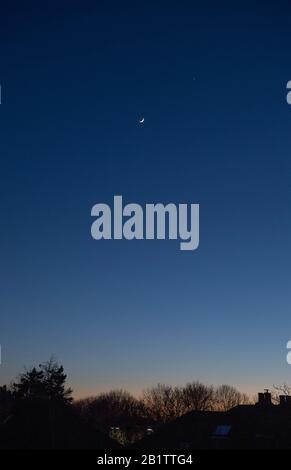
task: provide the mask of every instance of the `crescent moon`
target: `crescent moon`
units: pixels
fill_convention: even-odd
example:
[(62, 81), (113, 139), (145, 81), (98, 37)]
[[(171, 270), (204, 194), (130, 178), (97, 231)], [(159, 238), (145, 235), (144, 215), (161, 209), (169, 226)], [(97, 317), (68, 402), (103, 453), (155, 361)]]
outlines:
[(140, 119), (139, 122), (140, 124), (144, 123), (145, 119), (144, 117)]

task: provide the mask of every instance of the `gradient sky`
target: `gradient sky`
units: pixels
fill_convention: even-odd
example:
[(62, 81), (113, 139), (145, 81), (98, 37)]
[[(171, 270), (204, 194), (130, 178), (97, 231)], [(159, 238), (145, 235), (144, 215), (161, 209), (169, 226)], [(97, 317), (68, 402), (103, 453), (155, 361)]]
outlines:
[[(2, 347), (1, 384), (12, 380), (24, 367), (46, 361), (53, 353), (64, 366), (76, 397), (122, 386), (135, 393), (159, 381), (178, 385), (196, 379), (209, 383), (231, 383), (250, 393), (291, 379), (291, 367), (286, 364), (286, 342), (291, 339), (290, 292), (291, 235), (290, 190), (291, 107), (286, 104), (286, 82), (291, 79), (290, 45), (291, 11), (290, 2), (240, 2), (173, 1), (97, 2), (84, 0), (80, 2), (51, 2), (48, 7), (32, 1), (1, 7), (0, 32), (0, 81), (3, 89), (0, 110), (1, 257), (0, 340)], [(99, 202), (112, 203), (114, 194), (122, 194), (125, 202), (200, 203), (200, 245), (198, 251), (180, 251), (178, 241), (94, 241), (90, 234), (92, 205)], [(137, 124), (140, 117), (145, 115), (145, 125)]]

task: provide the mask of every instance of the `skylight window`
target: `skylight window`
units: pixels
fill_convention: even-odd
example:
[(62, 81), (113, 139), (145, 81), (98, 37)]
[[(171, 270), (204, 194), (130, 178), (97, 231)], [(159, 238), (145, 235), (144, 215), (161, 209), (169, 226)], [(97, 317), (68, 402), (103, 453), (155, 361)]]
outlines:
[(228, 437), (229, 434), (231, 429), (231, 425), (218, 425), (215, 430), (214, 435), (216, 437)]

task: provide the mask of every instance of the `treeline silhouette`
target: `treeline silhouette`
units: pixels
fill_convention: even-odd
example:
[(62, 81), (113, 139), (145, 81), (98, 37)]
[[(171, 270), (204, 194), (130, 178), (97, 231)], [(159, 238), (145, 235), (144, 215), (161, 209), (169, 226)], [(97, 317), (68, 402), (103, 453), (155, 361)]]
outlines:
[(0, 387), (0, 449), (102, 449), (106, 448), (111, 449), (118, 447), (117, 443), (101, 433), (79, 416), (73, 405), (72, 390), (65, 386), (66, 378), (63, 367), (52, 359), (47, 362), (23, 372), (19, 377), (17, 381), (8, 386), (4, 385)]
[(208, 411), (213, 410), (225, 411), (237, 405), (250, 403), (250, 397), (240, 392), (234, 387), (226, 384), (215, 387), (203, 384), (197, 380), (180, 387), (161, 384), (144, 390), (140, 398), (135, 398), (128, 392), (124, 390), (115, 390), (76, 401), (74, 405), (79, 414), (99, 430), (118, 440), (122, 444), (129, 444), (141, 438), (146, 434), (157, 429), (161, 425), (177, 418), (191, 411)]
[(213, 386), (194, 381), (181, 387), (160, 384), (144, 390), (138, 399), (125, 390), (115, 390), (78, 400), (73, 400), (71, 388), (66, 387), (66, 376), (63, 366), (51, 359), (46, 362), (23, 372), (13, 384), (0, 386), (0, 448), (99, 448), (114, 448), (117, 444), (128, 445), (155, 431), (164, 424), (191, 411), (205, 411), (214, 410), (225, 411), (237, 405), (250, 403), (250, 397), (229, 385)]

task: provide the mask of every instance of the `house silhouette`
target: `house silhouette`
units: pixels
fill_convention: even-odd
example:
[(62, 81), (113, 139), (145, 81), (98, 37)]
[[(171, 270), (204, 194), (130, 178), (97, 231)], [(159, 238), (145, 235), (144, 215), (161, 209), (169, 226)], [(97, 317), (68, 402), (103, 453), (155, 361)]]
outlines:
[(258, 403), (251, 405), (238, 405), (226, 412), (216, 411), (192, 411), (161, 428), (154, 434), (147, 437), (135, 444), (134, 448), (155, 450), (166, 449), (192, 449), (197, 450), (214, 449), (291, 449), (291, 396), (280, 395), (280, 402), (276, 405), (272, 403), (271, 393), (267, 390), (258, 394)]

